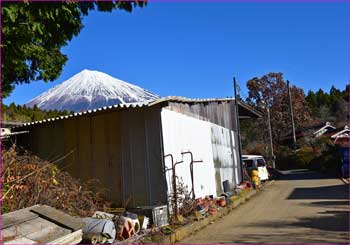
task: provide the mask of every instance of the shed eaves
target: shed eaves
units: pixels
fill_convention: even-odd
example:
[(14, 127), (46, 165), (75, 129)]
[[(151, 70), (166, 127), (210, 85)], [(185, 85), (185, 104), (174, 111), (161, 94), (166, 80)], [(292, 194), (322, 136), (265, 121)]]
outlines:
[[(57, 120), (66, 119), (83, 115), (90, 114), (102, 111), (106, 111), (119, 108), (140, 108), (145, 107), (149, 105), (150, 101), (146, 101), (144, 102), (130, 103), (111, 105), (113, 106), (106, 106), (91, 110), (89, 110), (81, 112), (77, 112), (69, 115), (52, 118), (26, 123), (25, 122), (22, 126), (26, 126), (48, 122)], [(18, 126), (14, 128), (22, 127), (20, 126)]]

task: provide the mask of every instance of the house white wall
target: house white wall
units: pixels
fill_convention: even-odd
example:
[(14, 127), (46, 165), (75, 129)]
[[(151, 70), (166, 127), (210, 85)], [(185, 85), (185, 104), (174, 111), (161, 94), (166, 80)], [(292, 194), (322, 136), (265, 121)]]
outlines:
[[(240, 171), (238, 170), (239, 158), (236, 147), (239, 145), (236, 142), (234, 132), (230, 130), (215, 124), (211, 124), (212, 145), (214, 164), (217, 172), (215, 173), (220, 175), (221, 182), (228, 180), (231, 186), (234, 186), (241, 181), (240, 175)], [(217, 186), (217, 192), (222, 192), (221, 186)]]
[[(174, 158), (174, 162), (185, 161), (176, 166), (176, 174), (188, 187), (189, 192), (192, 188), (190, 173), (190, 156), (186, 155), (182, 156), (181, 153), (187, 151), (192, 151), (195, 160), (202, 160), (204, 163), (194, 163), (194, 186), (196, 197), (203, 197), (207, 195), (212, 195), (216, 196), (222, 193), (222, 182), (228, 180), (232, 186), (241, 180), (240, 172), (237, 167), (239, 162), (238, 154), (232, 148), (237, 146), (233, 131), (210, 122), (191, 117), (165, 108), (163, 108), (161, 114), (164, 155), (172, 154)], [(172, 172), (167, 170), (166, 177), (169, 193), (172, 193)], [(166, 168), (171, 168), (171, 158), (167, 157), (165, 161)]]

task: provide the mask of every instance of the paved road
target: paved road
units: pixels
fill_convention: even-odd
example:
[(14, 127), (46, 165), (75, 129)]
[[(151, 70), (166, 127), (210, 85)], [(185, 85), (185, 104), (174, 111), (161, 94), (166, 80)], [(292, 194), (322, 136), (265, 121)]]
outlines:
[(304, 170), (294, 170), (292, 171), (285, 171), (282, 177), (270, 185), (261, 193), (253, 198), (248, 202), (242, 205), (228, 215), (181, 242), (182, 243), (349, 243), (349, 187), (338, 179), (332, 179), (315, 172)]

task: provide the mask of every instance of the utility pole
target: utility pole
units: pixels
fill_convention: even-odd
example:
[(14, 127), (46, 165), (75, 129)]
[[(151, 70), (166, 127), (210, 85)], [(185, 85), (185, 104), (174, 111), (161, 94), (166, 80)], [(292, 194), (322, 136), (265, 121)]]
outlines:
[(275, 158), (273, 148), (272, 132), (271, 123), (270, 115), (269, 104), (267, 103), (265, 103), (266, 105), (268, 120), (268, 124), (270, 140), (271, 155), (272, 165), (274, 169), (276, 168), (275, 163)]
[(239, 151), (239, 156), (241, 169), (242, 181), (244, 180), (243, 162), (242, 155), (242, 148), (241, 141), (240, 128), (239, 117), (238, 104), (237, 91), (236, 84), (236, 80), (234, 76), (233, 78), (234, 88), (235, 104), (236, 120), (237, 132), (239, 144), (238, 143)]
[(292, 102), (290, 88), (289, 84), (289, 80), (287, 80), (288, 95), (289, 99), (290, 108), (291, 120), (292, 127), (293, 139), (293, 148), (296, 149), (296, 138), (295, 131), (294, 118)]

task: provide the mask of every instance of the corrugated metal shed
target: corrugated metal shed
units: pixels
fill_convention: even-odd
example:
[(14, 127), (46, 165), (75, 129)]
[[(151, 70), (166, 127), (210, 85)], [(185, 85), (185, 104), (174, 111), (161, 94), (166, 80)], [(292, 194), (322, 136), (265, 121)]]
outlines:
[[(29, 130), (29, 134), (17, 136), (17, 143), (32, 151), (44, 159), (51, 160), (66, 156), (59, 164), (73, 175), (84, 180), (97, 179), (110, 190), (108, 197), (118, 205), (130, 204), (128, 206), (167, 204), (167, 186), (164, 171), (164, 159), (162, 122), (161, 115), (165, 108), (212, 124), (220, 126), (234, 132), (236, 131), (235, 116), (233, 108), (234, 102), (233, 98), (217, 99), (191, 99), (180, 97), (167, 97), (154, 101), (115, 105), (73, 114), (68, 116), (53, 118), (35, 122), (27, 123), (20, 127), (16, 127), (15, 130)], [(259, 117), (259, 112), (240, 104), (240, 108), (244, 113), (245, 117)], [(232, 139), (236, 138), (235, 134), (228, 133), (229, 139), (219, 144), (232, 146)], [(221, 170), (229, 165), (223, 164), (217, 170), (220, 174), (220, 182), (225, 176)], [(235, 161), (230, 154), (231, 162)], [(235, 170), (231, 169), (233, 177)]]
[(164, 173), (158, 164), (162, 163), (160, 119), (160, 106), (147, 107), (143, 104), (118, 106), (92, 112), (80, 113), (55, 120), (45, 120), (41, 122), (30, 123), (24, 126), (31, 133), (17, 138), (18, 144), (35, 153), (44, 159), (51, 160), (66, 156), (58, 165), (68, 171), (74, 176), (83, 180), (97, 179), (110, 190), (108, 198), (118, 205), (122, 205), (128, 202), (131, 206), (142, 205), (150, 205), (166, 202), (165, 184), (160, 176)]

